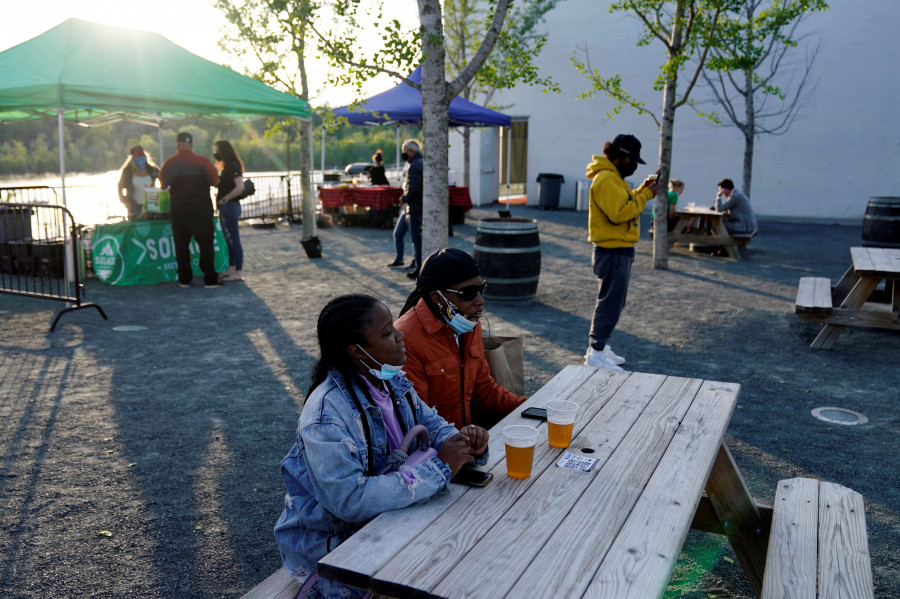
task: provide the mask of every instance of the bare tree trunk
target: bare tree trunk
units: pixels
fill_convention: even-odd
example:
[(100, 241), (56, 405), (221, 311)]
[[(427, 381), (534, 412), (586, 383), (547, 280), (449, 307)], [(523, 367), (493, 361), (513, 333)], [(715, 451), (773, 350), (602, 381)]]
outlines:
[[(309, 121), (301, 122), (299, 129), (300, 161), (300, 172), (302, 195), (302, 241), (308, 240), (316, 235), (316, 223), (315, 208), (316, 200), (312, 184), (312, 155), (311, 148), (313, 136), (311, 116)], [(305, 63), (305, 44), (298, 50), (298, 63), (301, 85), (301, 98), (309, 102), (309, 91), (308, 80)], [(308, 11), (308, 2), (303, 1), (304, 9)], [(305, 40), (305, 32), (301, 39)]]
[(742, 128), (745, 139), (745, 148), (744, 152), (742, 190), (749, 199), (751, 192), (752, 168), (754, 151), (756, 126), (755, 121), (755, 114), (754, 95), (752, 83), (752, 73), (745, 72), (745, 88), (744, 93), (745, 115), (745, 123)]
[(463, 170), (461, 182), (461, 186), (470, 187), (470, 171), (471, 149), (471, 128), (467, 126), (463, 130)]
[(424, 177), (422, 259), (448, 245), (448, 140), (449, 127), (447, 118), (450, 100), (445, 79), (445, 57), (440, 0), (418, 0), (421, 28), (423, 40), (422, 87), (424, 146)]

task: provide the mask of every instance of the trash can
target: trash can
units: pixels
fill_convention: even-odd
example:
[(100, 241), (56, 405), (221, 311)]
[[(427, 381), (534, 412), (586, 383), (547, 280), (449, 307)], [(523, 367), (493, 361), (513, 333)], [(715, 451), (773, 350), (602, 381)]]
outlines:
[(539, 184), (539, 204), (542, 210), (554, 210), (559, 206), (560, 187), (564, 182), (564, 178), (562, 174), (541, 173), (536, 177)]

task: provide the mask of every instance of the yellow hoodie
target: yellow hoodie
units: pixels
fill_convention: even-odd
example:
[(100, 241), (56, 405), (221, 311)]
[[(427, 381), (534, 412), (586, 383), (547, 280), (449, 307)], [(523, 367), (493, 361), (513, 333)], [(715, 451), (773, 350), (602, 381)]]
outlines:
[(598, 247), (609, 248), (633, 247), (638, 241), (640, 229), (640, 221), (639, 216), (648, 201), (653, 198), (653, 193), (643, 185), (636, 190), (630, 190), (611, 161), (604, 156), (592, 155), (592, 161), (587, 167), (587, 178), (593, 179), (590, 190), (589, 223), (589, 240)]

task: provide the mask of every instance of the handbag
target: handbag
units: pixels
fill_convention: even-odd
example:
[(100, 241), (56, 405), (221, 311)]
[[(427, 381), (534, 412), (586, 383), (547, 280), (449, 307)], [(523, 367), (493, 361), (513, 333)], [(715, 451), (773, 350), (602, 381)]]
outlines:
[(518, 337), (494, 336), (490, 334), (490, 325), (488, 321), (488, 335), (482, 337), (485, 358), (489, 365), (491, 374), (495, 381), (509, 391), (518, 395), (524, 395), (524, 378), (523, 339)]
[(254, 182), (250, 178), (244, 179), (244, 188), (243, 192), (239, 195), (237, 199), (241, 200), (247, 197), (254, 195), (256, 191)]

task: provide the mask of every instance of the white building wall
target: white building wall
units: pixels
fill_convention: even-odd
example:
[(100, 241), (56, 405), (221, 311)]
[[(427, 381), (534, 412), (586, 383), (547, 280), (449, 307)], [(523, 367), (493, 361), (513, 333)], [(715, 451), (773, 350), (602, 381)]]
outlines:
[[(822, 36), (822, 45), (815, 67), (819, 82), (814, 95), (785, 135), (759, 137), (756, 142), (751, 201), (758, 216), (789, 219), (861, 222), (869, 196), (900, 194), (897, 157), (900, 147), (900, 42), (895, 34), (900, 24), (899, 0), (868, 0), (864, 3), (836, 0), (829, 11), (808, 16), (808, 29)], [(637, 181), (657, 168), (659, 135), (653, 120), (626, 107), (611, 120), (607, 117), (613, 103), (603, 95), (579, 101), (576, 96), (587, 89), (587, 82), (570, 63), (577, 47), (589, 49), (590, 63), (605, 75), (620, 73), (625, 89), (658, 113), (663, 98), (651, 88), (665, 55), (661, 42), (640, 48), (634, 46), (640, 29), (635, 19), (607, 12), (609, 1), (561, 0), (545, 21), (549, 41), (538, 61), (542, 73), (551, 75), (563, 90), (558, 94), (542, 93), (541, 88), (522, 86), (494, 98), (507, 115), (529, 118), (527, 194), (529, 205), (538, 204), (536, 176), (542, 172), (564, 174), (565, 180), (560, 196), (569, 206), (592, 154), (601, 154), (603, 143), (619, 133), (632, 133), (641, 140), (647, 167), (638, 170), (632, 180)], [(713, 203), (718, 179), (728, 177), (741, 187), (744, 140), (737, 128), (711, 125), (686, 106), (676, 112), (672, 175), (686, 181), (685, 201)], [(450, 166), (461, 179), (462, 138), (451, 133)], [(476, 132), (473, 136), (472, 173), (473, 201), (492, 202), (477, 190), (478, 146)], [(709, 93), (699, 87), (692, 96), (699, 101)]]

